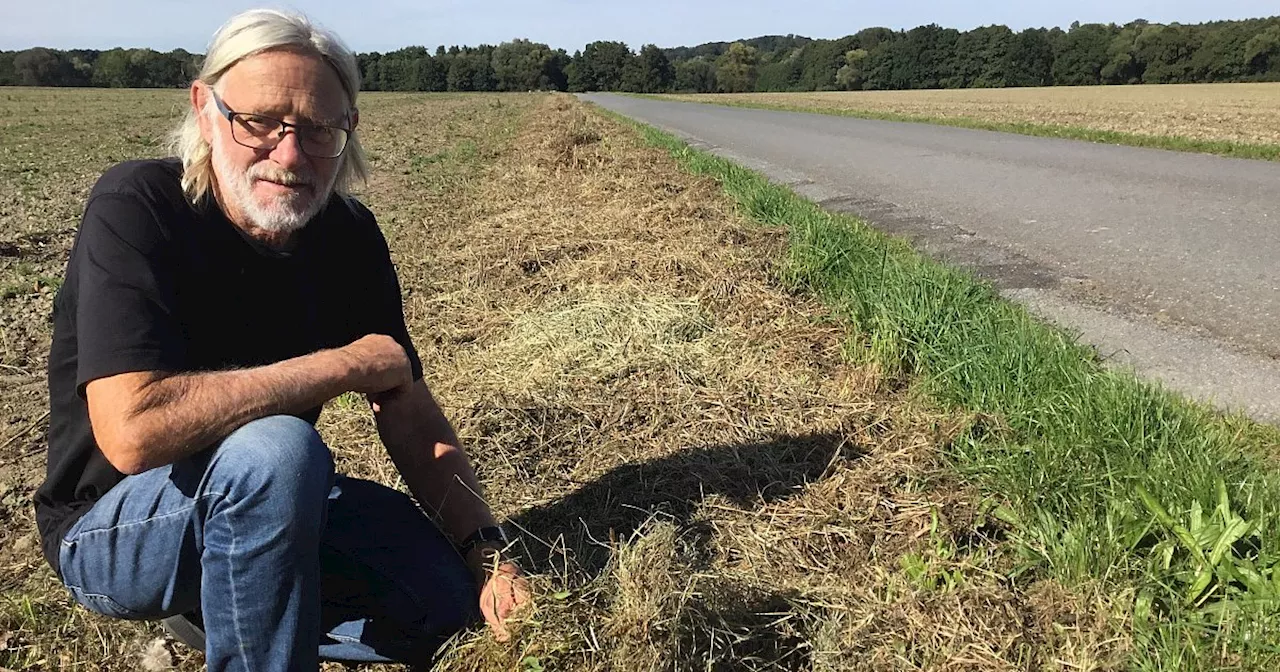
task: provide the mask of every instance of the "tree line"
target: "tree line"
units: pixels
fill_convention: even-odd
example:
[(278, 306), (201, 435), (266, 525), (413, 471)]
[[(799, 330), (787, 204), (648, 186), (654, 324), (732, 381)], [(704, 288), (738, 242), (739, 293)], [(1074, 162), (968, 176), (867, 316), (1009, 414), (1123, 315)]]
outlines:
[[(712, 92), (909, 89), (1113, 84), (1280, 81), (1280, 17), (1188, 25), (1151, 23), (1140, 19), (1126, 24), (1073, 24), (1068, 30), (1032, 28), (1017, 32), (999, 24), (963, 32), (932, 24), (903, 31), (872, 27), (838, 39), (814, 39), (790, 35), (662, 49), (649, 43), (636, 52), (623, 42), (599, 40), (572, 54), (524, 38), (494, 45), (439, 47), (433, 52), (419, 45), (385, 53), (357, 53), (365, 91), (514, 91), (539, 90), (661, 92), (671, 91)], [(198, 71), (202, 56), (179, 49), (163, 53), (148, 49), (58, 50), (39, 47), (22, 51), (0, 51), (0, 85), (127, 87), (186, 87)]]

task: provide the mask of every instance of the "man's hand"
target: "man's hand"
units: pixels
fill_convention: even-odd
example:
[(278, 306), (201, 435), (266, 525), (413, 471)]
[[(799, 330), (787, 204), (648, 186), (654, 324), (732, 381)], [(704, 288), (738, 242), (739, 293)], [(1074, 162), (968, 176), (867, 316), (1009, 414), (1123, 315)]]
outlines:
[(405, 350), (399, 343), (389, 336), (378, 334), (372, 334), (363, 337), (339, 349), (347, 357), (351, 371), (350, 385), (351, 391), (367, 394), (377, 394), (400, 389), (406, 389), (413, 383), (411, 365)]
[[(458, 437), (444, 416), (424, 382), (418, 381), (407, 387), (368, 393), (383, 443), (413, 495), (424, 509), (438, 517), (442, 531), (451, 539), (465, 539), (477, 529), (498, 525), (484, 500), (479, 481), (459, 445)], [(531, 590), (516, 564), (503, 560), (500, 548), (492, 541), (468, 550), (466, 562), (480, 590), (481, 612), (498, 640), (505, 641), (511, 636), (503, 623), (530, 600)]]
[(531, 590), (517, 565), (501, 558), (500, 551), (492, 547), (478, 547), (468, 554), (467, 561), (477, 579), (477, 583), (480, 587), (480, 608), (486, 622), (492, 630), (497, 641), (504, 642), (509, 640), (510, 634), (505, 624), (506, 620), (531, 601)]

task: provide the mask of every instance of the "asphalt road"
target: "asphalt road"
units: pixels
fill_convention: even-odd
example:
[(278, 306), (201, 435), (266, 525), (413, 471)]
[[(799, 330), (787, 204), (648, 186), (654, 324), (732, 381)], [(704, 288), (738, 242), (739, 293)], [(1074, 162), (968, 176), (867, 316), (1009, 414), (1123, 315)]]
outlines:
[(666, 101), (592, 93), (583, 99), (676, 134), (698, 146), (752, 167), (831, 209), (858, 214), (878, 228), (907, 237), (933, 256), (969, 267), (1045, 317), (1077, 331), (1114, 361), (1195, 396), (1272, 421), (1280, 420), (1280, 222), (1280, 164), (927, 125)]

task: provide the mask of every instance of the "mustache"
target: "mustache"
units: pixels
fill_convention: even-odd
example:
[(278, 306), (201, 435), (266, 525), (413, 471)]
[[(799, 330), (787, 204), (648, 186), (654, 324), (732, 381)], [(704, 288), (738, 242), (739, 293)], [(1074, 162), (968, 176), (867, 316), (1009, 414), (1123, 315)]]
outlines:
[(265, 180), (288, 186), (313, 186), (314, 180), (309, 176), (285, 169), (272, 166), (258, 165), (251, 168), (248, 175), (251, 179), (258, 179)]

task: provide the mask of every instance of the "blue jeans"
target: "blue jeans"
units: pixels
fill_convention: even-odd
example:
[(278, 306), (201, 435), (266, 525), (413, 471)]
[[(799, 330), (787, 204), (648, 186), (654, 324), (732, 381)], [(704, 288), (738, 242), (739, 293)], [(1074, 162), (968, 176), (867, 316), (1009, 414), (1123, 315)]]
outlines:
[(158, 619), (200, 609), (205, 624), (207, 661), (209, 670), (316, 670), (320, 659), (356, 662), (427, 662), (445, 638), (478, 618), (478, 599), (473, 578), (454, 548), (408, 496), (372, 482), (335, 475), (331, 453), (309, 422), (288, 416), (272, 416), (244, 425), (215, 447), (171, 465), (128, 477), (105, 494), (66, 534), (59, 553), (62, 579), (79, 603), (96, 612), (125, 619)]

